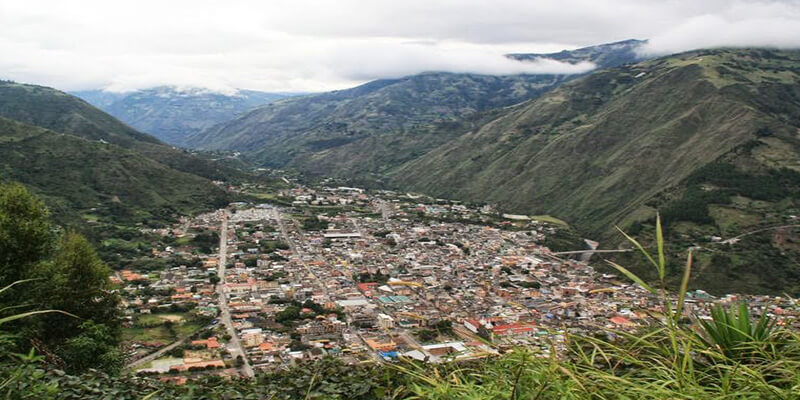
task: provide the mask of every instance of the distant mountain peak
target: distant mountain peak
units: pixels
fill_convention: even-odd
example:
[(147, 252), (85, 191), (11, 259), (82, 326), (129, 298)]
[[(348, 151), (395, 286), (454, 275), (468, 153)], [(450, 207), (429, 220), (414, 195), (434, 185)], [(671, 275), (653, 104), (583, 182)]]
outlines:
[(647, 44), (647, 40), (633, 39), (628, 39), (615, 42), (589, 46), (571, 50), (563, 50), (559, 52), (549, 53), (515, 53), (507, 54), (506, 57), (522, 61), (533, 60), (543, 58), (572, 63), (587, 61), (595, 63), (600, 68), (604, 68), (616, 66), (625, 63), (644, 60), (639, 51), (641, 47)]
[(240, 89), (232, 91), (223, 91), (210, 88), (181, 85), (164, 85), (127, 92), (116, 92), (105, 90), (95, 90), (74, 92), (74, 94), (138, 130), (149, 133), (170, 144), (180, 145), (184, 137), (221, 122), (229, 120), (248, 110), (290, 96), (282, 93), (271, 93)]

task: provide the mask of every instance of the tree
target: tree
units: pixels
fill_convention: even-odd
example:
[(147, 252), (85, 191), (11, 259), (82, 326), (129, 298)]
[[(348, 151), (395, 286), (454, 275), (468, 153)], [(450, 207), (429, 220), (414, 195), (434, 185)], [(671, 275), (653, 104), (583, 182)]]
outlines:
[(40, 314), (21, 323), (8, 324), (10, 331), (16, 334), (18, 351), (28, 352), (30, 344), (29, 339), (36, 339), (64, 360), (71, 371), (81, 371), (87, 368), (102, 368), (114, 373), (121, 361), (121, 355), (117, 349), (121, 329), (118, 311), (118, 298), (111, 290), (109, 279), (110, 269), (102, 262), (93, 248), (83, 236), (72, 232), (59, 234), (49, 219), (49, 212), (42, 202), (18, 184), (0, 184), (0, 287), (21, 279), (32, 279), (22, 291), (22, 285), (4, 292), (0, 298), (0, 314), (5, 310), (22, 311), (26, 309), (57, 310), (64, 312)]
[(424, 342), (432, 341), (438, 337), (438, 332), (434, 330), (427, 329), (423, 329), (417, 332), (417, 336)]
[(51, 308), (62, 310), (77, 315), (82, 318), (91, 319), (98, 323), (108, 323), (117, 321), (118, 317), (117, 305), (118, 299), (111, 291), (109, 278), (111, 271), (99, 258), (94, 249), (83, 236), (73, 232), (68, 232), (62, 236), (53, 259), (40, 265), (37, 269), (37, 274), (41, 279), (39, 286), (39, 300)]
[(69, 338), (56, 350), (66, 363), (68, 371), (75, 372), (85, 371), (90, 368), (95, 368), (111, 374), (119, 372), (124, 364), (124, 357), (118, 347), (118, 333), (113, 328), (103, 324), (96, 324), (90, 319), (79, 326), (80, 332), (77, 336)]
[(433, 325), (433, 329), (434, 329), (441, 334), (443, 334), (448, 335), (453, 333), (452, 325), (452, 321), (448, 320), (441, 320), (439, 321)]
[(51, 249), (54, 242), (53, 228), (49, 220), (49, 213), (43, 202), (31, 195), (23, 185), (13, 184), (0, 184), (0, 288), (27, 277), (30, 266), (46, 257)]
[(109, 367), (111, 372), (116, 371), (113, 367), (121, 356), (116, 349), (120, 341), (121, 329), (117, 295), (111, 291), (109, 279), (110, 269), (100, 260), (95, 251), (84, 237), (71, 231), (62, 236), (53, 259), (39, 265), (36, 272), (40, 278), (37, 285), (37, 300), (41, 308), (61, 310), (80, 317), (74, 318), (61, 314), (44, 315), (39, 318), (36, 334), (47, 344), (54, 347), (72, 371), (80, 371), (86, 368)]

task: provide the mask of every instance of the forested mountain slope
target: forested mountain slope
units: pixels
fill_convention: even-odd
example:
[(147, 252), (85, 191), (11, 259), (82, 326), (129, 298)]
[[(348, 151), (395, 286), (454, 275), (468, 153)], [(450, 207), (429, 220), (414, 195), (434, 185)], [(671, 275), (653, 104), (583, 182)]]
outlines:
[(44, 197), (56, 216), (71, 219), (82, 216), (91, 220), (104, 216), (109, 216), (118, 221), (140, 221), (152, 218), (159, 220), (168, 219), (174, 213), (190, 213), (207, 208), (226, 205), (229, 195), (204, 178), (176, 170), (143, 156), (136, 152), (111, 144), (78, 137), (28, 125), (5, 118), (0, 119), (0, 179), (22, 182)]
[(140, 132), (128, 126), (111, 116), (74, 96), (52, 88), (42, 86), (0, 81), (0, 116), (35, 126), (92, 140), (104, 141), (128, 149), (136, 151), (149, 158), (179, 170), (212, 179), (237, 178), (240, 174), (236, 171), (225, 168), (216, 163), (197, 157), (183, 150), (164, 144), (154, 137)]
[(95, 221), (122, 222), (162, 221), (177, 213), (183, 214), (215, 208), (229, 200), (232, 196), (209, 180), (239, 176), (239, 172), (163, 144), (151, 136), (138, 132), (74, 96), (46, 87), (8, 82), (0, 83), (0, 179), (21, 182), (43, 195), (61, 222)]
[[(451, 135), (442, 135), (443, 130), (458, 130), (464, 119), (481, 119), (480, 112), (509, 106), (535, 97), (576, 76), (572, 75), (524, 75), (502, 76), (430, 72), (402, 78), (378, 80), (350, 89), (278, 101), (252, 111), (235, 119), (188, 138), (186, 144), (191, 147), (242, 152), (247, 159), (264, 166), (293, 168), (312, 174), (332, 174), (348, 177), (356, 175), (377, 177), (449, 140)], [(557, 53), (565, 62), (594, 61), (601, 68), (637, 60), (635, 50), (642, 41), (627, 41), (615, 44)], [(551, 55), (510, 55), (522, 61)], [(617, 56), (605, 58), (606, 52), (612, 52)], [(575, 54), (573, 59), (564, 55)]]

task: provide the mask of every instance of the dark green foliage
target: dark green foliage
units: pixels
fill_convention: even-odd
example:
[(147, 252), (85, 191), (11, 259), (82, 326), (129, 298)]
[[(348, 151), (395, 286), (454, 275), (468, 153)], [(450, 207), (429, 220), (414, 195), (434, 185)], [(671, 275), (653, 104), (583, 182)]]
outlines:
[(717, 186), (727, 193), (759, 200), (772, 201), (780, 200), (790, 194), (786, 186), (800, 186), (800, 174), (787, 169), (771, 170), (762, 175), (755, 175), (742, 172), (730, 163), (711, 163), (699, 169), (687, 178), (687, 183), (691, 185), (707, 183)]
[(556, 252), (567, 251), (573, 251), (586, 249), (587, 245), (577, 231), (570, 227), (559, 227), (555, 227), (555, 232), (551, 234), (547, 233), (545, 240), (542, 244), (547, 247)]
[[(0, 247), (11, 253), (23, 251), (18, 257), (25, 263), (15, 263), (9, 259), (10, 265), (5, 265), (0, 282), (0, 288), (15, 282), (8, 279), (27, 279), (25, 290), (10, 290), (0, 294), (0, 317), (31, 310), (58, 310), (62, 312), (41, 314), (2, 326), (16, 334), (16, 348), (26, 352), (30, 347), (30, 340), (35, 340), (52, 352), (54, 358), (51, 362), (64, 365), (69, 371), (78, 372), (97, 366), (113, 373), (121, 366), (122, 356), (117, 348), (120, 338), (120, 321), (117, 308), (118, 298), (112, 290), (108, 279), (110, 271), (84, 237), (72, 232), (54, 234), (55, 227), (50, 224), (47, 211), (39, 200), (32, 196), (20, 185), (0, 185), (0, 220), (4, 231), (20, 235), (15, 237), (0, 236)], [(3, 361), (11, 355), (0, 354)]]
[(673, 222), (682, 221), (694, 222), (700, 224), (707, 224), (713, 222), (708, 209), (708, 204), (726, 204), (730, 202), (730, 196), (724, 192), (719, 190), (705, 190), (697, 186), (691, 186), (684, 194), (682, 198), (676, 201), (670, 203), (662, 209), (662, 215), (666, 225)]
[(275, 240), (263, 240), (258, 243), (262, 252), (267, 253), (271, 253), (277, 250), (287, 250), (291, 247), (286, 243), (281, 241)]
[(311, 218), (307, 218), (303, 220), (302, 229), (308, 231), (321, 231), (327, 229), (329, 225), (329, 222), (315, 217)]
[(33, 264), (46, 257), (51, 249), (53, 241), (53, 234), (49, 219), (49, 213), (42, 201), (32, 196), (22, 185), (14, 183), (6, 184), (0, 183), (0, 288), (24, 278)]
[(434, 340), (438, 337), (439, 333), (435, 330), (427, 329), (422, 329), (418, 331), (417, 330), (416, 334), (422, 342), (429, 342)]
[[(710, 224), (714, 222), (708, 211), (708, 204), (730, 204), (730, 196), (735, 195), (741, 196), (756, 200), (771, 201), (779, 201), (790, 195), (795, 196), (800, 194), (800, 173), (785, 168), (777, 169), (768, 169), (765, 173), (757, 175), (743, 172), (736, 168), (733, 164), (725, 162), (716, 162), (705, 165), (694, 172), (685, 180), (688, 186), (681, 199), (669, 203), (661, 210), (665, 221), (687, 221), (702, 224)], [(707, 189), (702, 185), (714, 185)]]
[(440, 320), (435, 323), (430, 327), (439, 333), (445, 335), (449, 335), (453, 334), (452, 324), (452, 320)]
[[(81, 319), (60, 315), (48, 316), (42, 323), (39, 335), (48, 342), (57, 343), (70, 337), (77, 331), (83, 331), (82, 321), (91, 321), (99, 325), (105, 325), (105, 328), (98, 328), (98, 332), (105, 329), (104, 334), (110, 338), (119, 337), (119, 315), (116, 307), (118, 300), (116, 294), (112, 293), (108, 278), (112, 271), (102, 262), (86, 239), (75, 233), (66, 233), (62, 237), (53, 258), (40, 264), (33, 272), (40, 280), (37, 296), (37, 302), (42, 309), (56, 309), (76, 315)], [(85, 327), (96, 327), (92, 324)]]
[(524, 282), (519, 282), (516, 284), (522, 287), (527, 288), (539, 289), (541, 286), (542, 285), (538, 282), (534, 282), (522, 281)]
[[(278, 299), (274, 300), (270, 299), (270, 303), (289, 304), (285, 309), (276, 314), (275, 319), (278, 322), (285, 323), (302, 319), (310, 319), (316, 317), (317, 315), (336, 314), (340, 319), (345, 315), (340, 309), (328, 309), (319, 304), (309, 299), (302, 303), (294, 300), (286, 301)], [(307, 308), (311, 310), (311, 313), (301, 313), (303, 308)]]
[(701, 338), (708, 346), (717, 348), (726, 356), (732, 359), (744, 361), (758, 354), (758, 349), (753, 346), (766, 346), (770, 341), (775, 329), (775, 320), (769, 318), (764, 312), (755, 323), (752, 322), (747, 304), (742, 302), (737, 307), (726, 310), (720, 305), (715, 306), (711, 313), (712, 320), (708, 321), (701, 320), (702, 332)]
[(383, 274), (379, 272), (374, 273), (364, 272), (360, 272), (362, 273), (355, 274), (353, 278), (356, 282), (365, 283), (376, 282), (380, 284), (384, 284), (388, 281), (391, 276)]
[(79, 335), (67, 339), (56, 350), (68, 367), (68, 371), (85, 371), (91, 368), (98, 369), (110, 374), (117, 374), (123, 366), (124, 356), (118, 347), (119, 341), (119, 335), (118, 328), (113, 328), (105, 324), (96, 324), (89, 320), (78, 327)]
[(301, 318), (300, 313), (301, 307), (294, 305), (290, 305), (283, 310), (279, 312), (275, 315), (275, 320), (282, 323), (285, 322), (296, 320)]
[(208, 231), (199, 233), (192, 239), (192, 243), (197, 246), (200, 252), (205, 253), (212, 253), (212, 248), (219, 246), (220, 240), (219, 233), (212, 231)]
[(382, 366), (347, 366), (337, 359), (327, 357), (319, 360), (299, 363), (294, 367), (269, 373), (259, 373), (254, 380), (234, 379), (211, 376), (200, 377), (180, 386), (162, 383), (155, 379), (129, 376), (116, 377), (97, 371), (92, 371), (79, 375), (66, 375), (62, 372), (40, 370), (35, 360), (24, 364), (6, 365), (0, 372), (0, 382), (12, 374), (17, 377), (0, 389), (0, 394), (6, 398), (41, 400), (81, 400), (89, 398), (105, 398), (117, 400), (139, 400), (145, 398), (153, 400), (193, 399), (224, 400), (265, 399), (288, 400), (302, 399), (315, 400), (374, 400), (402, 398), (409, 394), (403, 387), (411, 378), (393, 369)]

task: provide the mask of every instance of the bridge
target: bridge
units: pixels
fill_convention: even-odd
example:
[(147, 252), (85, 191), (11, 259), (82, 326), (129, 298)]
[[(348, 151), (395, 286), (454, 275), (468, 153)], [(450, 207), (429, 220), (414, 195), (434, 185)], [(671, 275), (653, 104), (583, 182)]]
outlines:
[(634, 251), (634, 249), (629, 249), (607, 250), (597, 250), (587, 249), (585, 250), (568, 251), (562, 252), (556, 252), (551, 254), (556, 255), (565, 255), (576, 254), (597, 253), (621, 253)]

